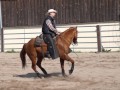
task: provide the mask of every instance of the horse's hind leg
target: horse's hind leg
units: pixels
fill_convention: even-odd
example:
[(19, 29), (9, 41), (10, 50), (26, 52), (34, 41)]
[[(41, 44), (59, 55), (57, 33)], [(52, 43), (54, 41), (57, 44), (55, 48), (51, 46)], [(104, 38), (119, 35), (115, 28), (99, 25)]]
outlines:
[(43, 72), (46, 76), (48, 75), (46, 70), (41, 66), (42, 58), (38, 58), (37, 65)]
[(35, 72), (37, 75), (37, 76), (41, 78), (41, 77), (40, 73), (36, 70), (36, 58), (35, 57), (31, 57), (32, 64), (32, 68)]

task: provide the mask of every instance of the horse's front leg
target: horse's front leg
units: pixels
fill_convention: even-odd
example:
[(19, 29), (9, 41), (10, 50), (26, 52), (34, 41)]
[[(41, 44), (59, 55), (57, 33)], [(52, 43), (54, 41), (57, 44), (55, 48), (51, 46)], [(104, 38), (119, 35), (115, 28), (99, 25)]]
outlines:
[(71, 69), (69, 70), (69, 74), (72, 74), (74, 69), (74, 60), (70, 58), (66, 53), (65, 56), (65, 60), (70, 61), (72, 65), (71, 64)]
[(69, 71), (70, 76), (73, 72), (74, 68), (74, 64), (73, 62), (70, 70)]
[(64, 59), (60, 58), (61, 70), (62, 70), (62, 74), (65, 78), (67, 75), (65, 74), (64, 65)]

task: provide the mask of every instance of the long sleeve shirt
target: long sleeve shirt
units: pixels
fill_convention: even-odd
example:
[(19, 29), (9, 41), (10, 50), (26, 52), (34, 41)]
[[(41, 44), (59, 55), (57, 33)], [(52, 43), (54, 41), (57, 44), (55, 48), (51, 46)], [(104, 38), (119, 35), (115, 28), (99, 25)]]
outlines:
[(51, 21), (49, 19), (47, 20), (46, 21), (47, 26), (51, 29), (49, 30), (51, 30), (56, 33), (58, 33), (57, 29), (53, 26)]

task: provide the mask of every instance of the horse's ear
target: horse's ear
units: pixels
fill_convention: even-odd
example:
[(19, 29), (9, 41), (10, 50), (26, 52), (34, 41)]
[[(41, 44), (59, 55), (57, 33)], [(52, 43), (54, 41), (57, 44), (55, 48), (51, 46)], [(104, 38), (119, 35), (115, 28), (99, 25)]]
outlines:
[(77, 26), (74, 28), (77, 29)]
[(77, 26), (76, 26), (73, 28), (77, 30)]

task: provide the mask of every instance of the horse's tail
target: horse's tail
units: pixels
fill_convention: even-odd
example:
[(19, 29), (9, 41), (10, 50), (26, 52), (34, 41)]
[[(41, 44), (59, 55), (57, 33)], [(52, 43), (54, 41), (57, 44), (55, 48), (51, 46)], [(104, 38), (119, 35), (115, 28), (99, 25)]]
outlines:
[(26, 44), (24, 44), (22, 49), (20, 53), (20, 57), (22, 62), (22, 68), (25, 68), (26, 64), (26, 58), (25, 54), (26, 56), (26, 52), (25, 48)]

